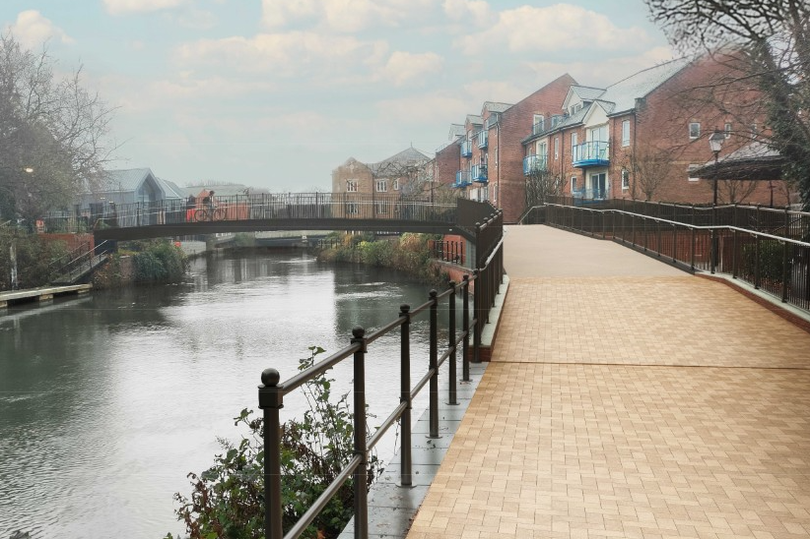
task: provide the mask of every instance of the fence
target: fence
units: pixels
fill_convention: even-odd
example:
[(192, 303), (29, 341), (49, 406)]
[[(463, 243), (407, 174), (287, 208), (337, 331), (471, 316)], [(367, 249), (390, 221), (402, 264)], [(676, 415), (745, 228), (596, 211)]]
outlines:
[[(807, 213), (782, 210), (761, 209), (734, 213), (734, 207), (725, 207), (724, 221), (745, 222), (752, 217), (758, 218), (752, 225), (761, 229), (781, 231), (781, 235), (729, 224), (711, 225), (711, 210), (685, 214), (696, 224), (614, 209), (598, 209), (555, 204), (546, 206), (546, 222), (551, 225), (618, 242), (667, 261), (689, 271), (701, 271), (725, 273), (779, 298), (783, 302), (810, 313), (810, 243), (797, 238), (807, 238)], [(724, 222), (717, 216), (717, 222)]]
[[(368, 453), (397, 421), (401, 421), (401, 486), (412, 486), (411, 412), (413, 399), (425, 386), (429, 386), (429, 437), (439, 438), (438, 377), (439, 368), (448, 360), (449, 403), (457, 404), (457, 354), (460, 348), (462, 359), (462, 380), (470, 381), (469, 361), (480, 362), (481, 328), (497, 293), (496, 280), (503, 278), (502, 233), (503, 213), (497, 212), (476, 225), (476, 252), (477, 268), (472, 275), (465, 275), (461, 283), (450, 283), (447, 290), (441, 293), (431, 291), (427, 302), (413, 309), (406, 305), (401, 305), (398, 318), (368, 335), (362, 327), (354, 328), (350, 345), (282, 383), (280, 375), (275, 369), (266, 369), (262, 374), (259, 389), (259, 407), (263, 410), (264, 426), (264, 440), (265, 538), (281, 539), (283, 510), (281, 496), (280, 413), (285, 396), (344, 360), (353, 357), (354, 367), (353, 387), (354, 439), (354, 456), (341, 473), (284, 537), (288, 539), (296, 539), (301, 535), (349, 478), (353, 478), (354, 497), (355, 539), (368, 538), (367, 473)], [(365, 390), (365, 355), (371, 343), (400, 329), (401, 366), (400, 403), (370, 437), (366, 438), (369, 427), (366, 415)], [(426, 374), (412, 387), (410, 376), (410, 325), (413, 318), (426, 314), (429, 318), (429, 362)], [(449, 317), (447, 348), (439, 355), (438, 328), (438, 311), (440, 302), (446, 299)], [(461, 331), (457, 333), (456, 302), (459, 292), (462, 297)], [(470, 313), (469, 299), (471, 286), (475, 286), (473, 313)]]

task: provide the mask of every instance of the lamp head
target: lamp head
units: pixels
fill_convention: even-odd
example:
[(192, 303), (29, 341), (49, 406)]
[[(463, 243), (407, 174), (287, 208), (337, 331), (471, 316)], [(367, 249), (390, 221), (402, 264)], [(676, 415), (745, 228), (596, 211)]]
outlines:
[(715, 129), (714, 133), (708, 138), (711, 150), (715, 155), (719, 153), (726, 138), (725, 134), (719, 130)]

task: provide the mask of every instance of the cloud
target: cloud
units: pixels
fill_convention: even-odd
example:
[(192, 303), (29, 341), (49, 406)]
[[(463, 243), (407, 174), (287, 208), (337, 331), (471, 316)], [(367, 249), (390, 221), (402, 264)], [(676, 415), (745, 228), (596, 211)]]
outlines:
[(362, 41), (350, 36), (328, 36), (314, 32), (292, 32), (280, 34), (260, 34), (252, 38), (232, 37), (215, 40), (203, 40), (183, 45), (176, 51), (177, 59), (185, 65), (194, 65), (227, 67), (238, 72), (271, 73), (275, 76), (285, 77), (318, 76), (325, 83), (327, 73), (334, 76), (356, 76), (352, 71), (358, 66), (382, 57), (387, 48), (386, 44), (380, 41), (372, 42)]
[(437, 54), (431, 52), (427, 53), (417, 54), (399, 51), (395, 51), (390, 57), (387, 62), (380, 71), (381, 78), (392, 81), (394, 85), (401, 86), (411, 82), (424, 83), (424, 79), (429, 75), (440, 71), (443, 64), (443, 59)]
[(448, 18), (457, 21), (467, 21), (471, 20), (478, 26), (486, 26), (493, 18), (489, 5), (486, 1), (480, 0), (445, 0), (443, 7), (444, 11)]
[(648, 44), (651, 40), (644, 30), (634, 27), (627, 29), (618, 28), (605, 16), (578, 6), (567, 4), (558, 4), (547, 7), (522, 6), (518, 8), (501, 12), (496, 23), (482, 32), (467, 35), (457, 40), (456, 45), (468, 55), (475, 55), (506, 46), (511, 53), (532, 52), (550, 52), (575, 49), (584, 49), (597, 51), (635, 48)]
[(263, 13), (262, 22), (269, 29), (279, 29), (302, 23), (312, 23), (319, 24), (333, 31), (343, 33), (352, 33), (380, 27), (392, 27), (404, 25), (415, 18), (421, 19), (433, 4), (432, 0), (262, 0)]
[(109, 14), (116, 16), (137, 13), (144, 13), (176, 8), (186, 3), (188, 0), (102, 0)]
[(75, 41), (63, 31), (52, 23), (52, 21), (42, 16), (40, 12), (35, 10), (27, 10), (19, 13), (15, 23), (7, 27), (18, 42), (29, 48), (37, 47), (50, 40), (57, 40), (63, 43), (72, 43)]
[[(381, 124), (386, 125), (437, 125), (437, 119), (446, 118), (446, 124), (457, 122), (459, 118), (463, 119), (468, 112), (469, 103), (465, 96), (433, 94), (424, 94), (395, 99), (381, 100), (375, 104), (375, 108), (382, 119)], [(438, 131), (436, 137), (438, 141), (443, 133)]]
[(672, 49), (665, 46), (650, 49), (638, 55), (605, 58), (591, 62), (570, 62), (566, 63), (546, 62), (526, 62), (527, 70), (534, 72), (548, 82), (548, 74), (554, 74), (554, 78), (566, 72), (575, 78), (578, 83), (591, 86), (604, 87), (615, 83), (639, 71), (673, 59)]

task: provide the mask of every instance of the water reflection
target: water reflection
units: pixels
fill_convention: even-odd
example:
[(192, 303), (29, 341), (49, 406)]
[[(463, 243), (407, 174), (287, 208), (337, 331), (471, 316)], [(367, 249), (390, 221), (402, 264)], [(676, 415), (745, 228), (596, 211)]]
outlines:
[[(353, 326), (362, 325), (371, 330), (396, 318), (401, 302), (416, 306), (427, 300), (427, 288), (388, 270), (325, 266), (304, 254), (221, 256), (195, 261), (190, 281), (184, 285), (97, 292), (88, 297), (43, 307), (13, 308), (0, 317), (0, 539), (21, 528), (35, 537), (157, 537), (183, 529), (174, 519), (172, 493), (189, 491), (186, 472), (202, 470), (212, 462), (217, 436), (236, 437), (232, 419), (244, 407), (256, 408), (256, 389), (262, 369), (273, 365), (285, 379), (295, 374), (299, 360), (313, 344), (334, 351), (348, 344)], [(383, 417), (399, 402), (399, 342), (387, 337), (374, 344), (368, 354), (368, 400)], [(415, 357), (412, 376), (422, 376), (427, 362), (426, 322), (414, 322), (413, 348)], [(349, 389), (351, 363), (336, 368), (337, 389)], [(286, 418), (299, 413), (303, 398), (294, 394), (285, 403)]]

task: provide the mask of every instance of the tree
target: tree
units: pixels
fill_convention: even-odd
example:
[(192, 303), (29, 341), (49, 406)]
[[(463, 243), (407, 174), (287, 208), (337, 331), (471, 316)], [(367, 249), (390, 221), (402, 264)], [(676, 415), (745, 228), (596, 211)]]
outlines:
[(630, 176), (630, 193), (634, 200), (643, 195), (644, 201), (650, 201), (661, 186), (665, 184), (675, 169), (672, 149), (663, 149), (650, 145), (645, 145), (640, 143), (633, 153), (629, 155), (629, 166), (625, 168)]
[(767, 128), (760, 131), (753, 130), (752, 135), (765, 138), (769, 145), (780, 152), (787, 164), (783, 168), (783, 178), (797, 186), (806, 210), (810, 207), (810, 87), (810, 5), (804, 0), (644, 0), (650, 9), (653, 20), (661, 25), (673, 45), (685, 52), (704, 51), (716, 51), (730, 44), (734, 47), (744, 74), (731, 83), (747, 82), (755, 85), (763, 97), (758, 103), (767, 119)]
[(529, 173), (526, 177), (526, 203), (527, 209), (544, 204), (549, 201), (551, 197), (562, 195), (563, 187), (563, 176), (560, 174), (555, 174), (543, 167), (532, 167)]
[(45, 48), (39, 54), (23, 48), (11, 34), (0, 35), (0, 214), (5, 219), (22, 218), (31, 223), (46, 211), (63, 206), (65, 201), (73, 199), (83, 185), (92, 187), (103, 178), (104, 166), (110, 159), (110, 150), (104, 145), (113, 111), (97, 97), (82, 88), (81, 67), (65, 79), (57, 79), (54, 73), (54, 63)]

